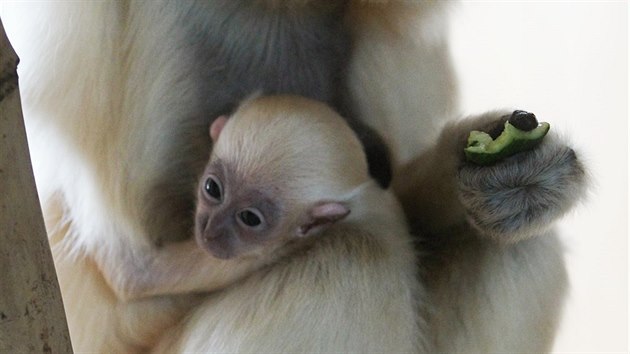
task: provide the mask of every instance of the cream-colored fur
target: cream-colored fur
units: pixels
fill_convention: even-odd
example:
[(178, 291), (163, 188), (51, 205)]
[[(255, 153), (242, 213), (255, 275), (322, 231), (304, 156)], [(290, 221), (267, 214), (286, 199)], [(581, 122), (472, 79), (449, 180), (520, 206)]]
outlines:
[(585, 169), (575, 152), (556, 133), (551, 132), (539, 146), (531, 151), (508, 158), (492, 166), (480, 167), (465, 161), (463, 151), (470, 130), (487, 130), (496, 125), (503, 125), (507, 112), (490, 112), (447, 125), (434, 145), (401, 169), (393, 185), (407, 215), (412, 232), (417, 235), (422, 254), (420, 261), (424, 270), (422, 283), (426, 286), (428, 304), (426, 317), (431, 348), (440, 352), (545, 352), (551, 349), (567, 289), (567, 276), (563, 259), (563, 249), (553, 229), (553, 222), (569, 210), (584, 193), (586, 176)]
[[(297, 255), (257, 273), (240, 283), (207, 298), (177, 330), (169, 332), (164, 341), (157, 348), (158, 352), (233, 352), (256, 353), (305, 352), (407, 353), (420, 351), (422, 337), (416, 310), (416, 303), (420, 302), (422, 294), (416, 286), (415, 262), (397, 202), (391, 194), (372, 185), (348, 202), (352, 211), (349, 219), (319, 238), (308, 251)], [(382, 208), (367, 208), (376, 204)]]
[[(194, 11), (194, 2), (129, 2), (73, 2), (3, 3), (0, 16), (21, 60), (19, 68), (21, 93), (35, 174), (45, 214), (53, 215), (52, 199), (61, 197), (67, 229), (56, 223), (49, 224), (57, 264), (75, 352), (129, 351), (150, 346), (159, 338), (135, 334), (125, 326), (136, 323), (150, 334), (157, 322), (142, 320), (150, 311), (131, 311), (135, 304), (124, 301), (111, 292), (94, 261), (118, 256), (122, 248), (141, 258), (156, 251), (153, 236), (160, 232), (175, 240), (189, 235), (188, 213), (182, 191), (191, 186), (165, 182), (189, 180), (197, 162), (185, 160), (187, 156), (197, 157), (205, 150), (207, 122), (196, 109), (204, 98), (194, 93), (200, 77), (192, 70), (196, 54), (189, 48), (186, 30), (205, 27), (203, 11), (183, 22), (177, 17)], [(432, 236), (429, 248), (420, 240), (422, 279), (427, 288), (426, 311), (427, 326), (418, 333), (418, 341), (427, 343), (429, 352), (504, 351), (541, 351), (549, 348), (558, 314), (554, 309), (561, 303), (566, 285), (561, 250), (553, 236), (544, 232), (512, 245), (499, 244), (470, 225), (460, 194), (460, 166), (457, 152), (441, 155), (448, 139), (437, 141), (438, 129), (453, 112), (453, 81), (443, 36), (445, 24), (443, 1), (368, 2), (352, 1), (347, 18), (355, 40), (347, 81), (360, 116), (388, 139), (398, 161), (404, 162), (425, 152), (396, 174), (396, 190), (411, 223)], [(221, 295), (209, 298), (177, 332), (171, 332), (161, 345), (204, 346), (204, 338), (195, 334), (208, 330), (204, 316), (218, 316), (209, 310), (227, 300)], [(270, 341), (286, 339), (291, 346), (309, 338), (303, 331), (291, 338), (289, 330), (280, 338), (258, 333), (253, 338)], [(244, 289), (254, 286), (250, 278), (234, 296), (246, 296)], [(130, 316), (120, 324), (113, 319), (119, 310)], [(263, 311), (272, 311), (276, 303), (266, 302)], [(234, 349), (252, 349), (249, 341)], [(362, 272), (356, 262), (348, 271)], [(277, 344), (264, 342), (270, 351)], [(371, 344), (376, 335), (364, 339)], [(378, 210), (384, 218), (388, 210)], [(261, 294), (271, 291), (262, 287)]]
[(450, 61), (447, 40), (447, 11), (451, 4), (445, 1), (356, 1), (351, 4), (349, 20), (355, 40), (348, 80), (352, 95), (360, 111), (360, 117), (386, 137), (399, 163), (406, 162), (431, 145), (446, 120), (454, 118), (456, 97), (455, 80)]
[(241, 107), (227, 123), (213, 149), (212, 160), (233, 168), (235, 174), (247, 177), (242, 188), (251, 188), (249, 184), (272, 190), (283, 199), (284, 213), (280, 219), (289, 240), (293, 239), (300, 222), (313, 205), (332, 201), (344, 204), (350, 211), (349, 217), (335, 223), (320, 234), (312, 235), (308, 246), (284, 257), (225, 289), (208, 296), (204, 303), (192, 311), (192, 315), (169, 333), (157, 349), (164, 352), (339, 352), (419, 352), (421, 341), (418, 310), (423, 295), (417, 279), (415, 256), (400, 207), (392, 193), (379, 188), (368, 177), (367, 163), (360, 143), (348, 126), (335, 112), (321, 103), (296, 97), (281, 96), (254, 99)]

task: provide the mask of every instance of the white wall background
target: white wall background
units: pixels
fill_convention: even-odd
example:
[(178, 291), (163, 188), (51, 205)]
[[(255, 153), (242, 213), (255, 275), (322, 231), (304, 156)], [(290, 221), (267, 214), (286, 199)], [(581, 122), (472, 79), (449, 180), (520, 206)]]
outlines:
[(592, 174), (593, 186), (588, 200), (561, 221), (559, 228), (567, 249), (567, 260), (571, 283), (571, 290), (554, 352), (628, 352), (628, 316), (628, 178), (628, 6), (626, 1), (465, 1), (451, 8), (451, 48), (460, 82), (461, 107), (464, 114), (479, 112), (495, 108), (519, 108), (534, 112), (541, 120), (550, 122), (553, 130), (567, 133)]

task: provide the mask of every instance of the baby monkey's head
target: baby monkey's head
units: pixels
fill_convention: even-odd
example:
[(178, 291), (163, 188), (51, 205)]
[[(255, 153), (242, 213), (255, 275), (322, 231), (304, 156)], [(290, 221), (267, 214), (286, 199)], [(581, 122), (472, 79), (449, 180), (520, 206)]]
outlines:
[(325, 104), (295, 96), (269, 96), (248, 100), (230, 117), (218, 117), (209, 129), (214, 143), (211, 157), (200, 180), (195, 225), (195, 234), (198, 244), (216, 257), (224, 259), (250, 255), (260, 255), (272, 252), (288, 242), (316, 234), (349, 215), (350, 209), (346, 202), (356, 188), (370, 181), (366, 158), (361, 144), (354, 133), (343, 119)]

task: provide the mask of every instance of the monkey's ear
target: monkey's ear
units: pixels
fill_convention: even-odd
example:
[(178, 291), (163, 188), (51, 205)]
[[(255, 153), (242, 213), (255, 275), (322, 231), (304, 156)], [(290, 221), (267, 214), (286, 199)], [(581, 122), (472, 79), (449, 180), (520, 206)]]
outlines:
[(213, 142), (216, 142), (220, 134), (226, 123), (228, 118), (225, 114), (221, 116), (217, 117), (212, 123), (209, 130), (210, 136)]
[(318, 234), (334, 223), (345, 218), (346, 216), (350, 214), (350, 209), (344, 205), (338, 202), (326, 202), (324, 203), (320, 203), (311, 208), (308, 212), (304, 222), (298, 227), (297, 234), (298, 237), (304, 237)]

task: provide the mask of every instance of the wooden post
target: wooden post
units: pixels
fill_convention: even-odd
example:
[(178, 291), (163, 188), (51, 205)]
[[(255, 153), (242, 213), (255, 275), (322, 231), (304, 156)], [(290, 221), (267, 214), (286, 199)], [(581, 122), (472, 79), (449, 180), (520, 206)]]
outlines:
[(25, 353), (30, 352), (71, 353), (72, 349), (60, 291), (39, 203), (32, 170), (22, 114), (18, 85), (17, 66), (18, 58), (7, 38), (0, 20), (0, 353)]

